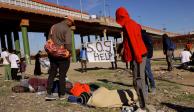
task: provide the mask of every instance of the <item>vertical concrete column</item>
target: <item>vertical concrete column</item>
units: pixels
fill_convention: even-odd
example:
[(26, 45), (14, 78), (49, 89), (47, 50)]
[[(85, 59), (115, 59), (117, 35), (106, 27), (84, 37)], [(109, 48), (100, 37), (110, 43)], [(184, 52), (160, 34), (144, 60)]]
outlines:
[(81, 44), (83, 44), (83, 36), (84, 35), (80, 34), (81, 40)]
[(102, 41), (102, 36), (100, 36), (100, 41)]
[(107, 40), (109, 40), (109, 36), (107, 34)]
[(98, 39), (98, 35), (95, 35), (95, 41), (99, 40)]
[(119, 33), (121, 34), (121, 40), (123, 43), (123, 37), (124, 39), (123, 34), (123, 32)]
[(46, 39), (46, 41), (47, 41), (49, 37), (48, 38), (49, 33), (47, 32), (45, 32), (44, 35)]
[(6, 45), (5, 39), (5, 35), (2, 31), (0, 34), (1, 42), (1, 48), (7, 48)]
[(13, 51), (13, 45), (12, 36), (12, 32), (6, 32), (7, 40), (8, 49), (10, 50), (11, 48)]
[(30, 49), (28, 37), (27, 27), (29, 26), (29, 20), (27, 19), (22, 19), (20, 24), (21, 28), (23, 41), (24, 51), (25, 57), (27, 64), (30, 64), (31, 63), (30, 56)]
[(19, 57), (21, 57), (20, 46), (19, 35), (18, 31), (15, 31), (13, 32), (14, 36), (14, 41), (16, 53)]
[(117, 44), (117, 37), (115, 35), (114, 40)]
[(107, 30), (105, 28), (103, 31), (104, 40), (107, 40), (107, 35), (106, 34)]
[(76, 62), (76, 53), (75, 44), (75, 40), (74, 33), (75, 27), (70, 28), (72, 29), (72, 62)]
[(90, 35), (88, 35), (88, 42), (91, 42)]

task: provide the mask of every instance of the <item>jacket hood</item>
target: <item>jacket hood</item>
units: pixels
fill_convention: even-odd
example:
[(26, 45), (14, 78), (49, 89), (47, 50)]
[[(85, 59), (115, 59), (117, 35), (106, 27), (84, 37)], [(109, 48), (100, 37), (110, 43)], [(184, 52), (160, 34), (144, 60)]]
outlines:
[(116, 12), (116, 19), (117, 23), (121, 25), (122, 26), (124, 26), (126, 22), (130, 20), (130, 17), (127, 11), (124, 7), (121, 7), (117, 9)]

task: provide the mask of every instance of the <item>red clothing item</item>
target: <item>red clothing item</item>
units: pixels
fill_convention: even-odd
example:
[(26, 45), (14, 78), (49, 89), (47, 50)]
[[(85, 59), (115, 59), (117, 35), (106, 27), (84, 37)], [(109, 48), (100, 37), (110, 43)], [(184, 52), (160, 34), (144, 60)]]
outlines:
[[(125, 61), (129, 62), (130, 61), (134, 58), (137, 63), (141, 63), (142, 61), (142, 55), (146, 54), (147, 52), (147, 50), (144, 43), (142, 39), (141, 30), (141, 26), (135, 22), (135, 21), (131, 19), (127, 11), (124, 7), (121, 7), (117, 9), (116, 14), (116, 19), (117, 23), (121, 25), (125, 30), (126, 31), (126, 35), (125, 35), (124, 36), (123, 44), (124, 50), (124, 55)], [(125, 33), (124, 31), (124, 35)]]

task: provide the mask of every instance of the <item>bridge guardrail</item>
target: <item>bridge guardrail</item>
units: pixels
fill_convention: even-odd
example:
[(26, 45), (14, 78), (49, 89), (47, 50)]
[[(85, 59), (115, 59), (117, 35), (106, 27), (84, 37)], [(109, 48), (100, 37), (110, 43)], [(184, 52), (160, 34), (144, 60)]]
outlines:
[[(0, 2), (12, 5), (13, 5), (29, 8), (39, 10), (50, 12), (65, 15), (63, 16), (68, 15), (78, 18), (81, 18), (81, 13), (71, 11), (63, 9), (56, 7), (51, 6), (43, 4), (28, 0), (0, 0)], [(89, 15), (85, 14), (82, 14), (82, 18), (85, 19), (89, 19)]]

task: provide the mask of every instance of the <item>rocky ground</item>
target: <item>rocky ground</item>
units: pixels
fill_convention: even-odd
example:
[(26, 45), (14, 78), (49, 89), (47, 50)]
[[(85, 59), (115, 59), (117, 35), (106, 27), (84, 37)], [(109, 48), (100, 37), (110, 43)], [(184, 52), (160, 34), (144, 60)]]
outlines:
[[(148, 105), (152, 112), (194, 112), (194, 72), (183, 70), (175, 69), (171, 72), (166, 71), (167, 67), (165, 61), (161, 60), (152, 61), (152, 67), (157, 87), (156, 94), (149, 94), (149, 98)], [(97, 108), (89, 107), (77, 104), (72, 104), (67, 102), (66, 100), (62, 101), (45, 101), (44, 94), (40, 95), (36, 93), (13, 93), (10, 88), (19, 83), (15, 81), (4, 81), (3, 76), (3, 69), (1, 66), (0, 68), (0, 112), (119, 112), (122, 110), (119, 108)], [(108, 69), (112, 65), (109, 63), (90, 63), (88, 66), (88, 73), (80, 73), (80, 63), (72, 63), (70, 69), (68, 73), (68, 79), (72, 82), (93, 83), (102, 86), (104, 86), (110, 89), (120, 89), (124, 88), (124, 89), (132, 87), (132, 76), (130, 70), (125, 70), (125, 64), (121, 62), (118, 63), (119, 69), (115, 70)], [(34, 64), (28, 66), (26, 74), (30, 77), (33, 77)], [(43, 69), (43, 73), (41, 77), (48, 77), (47, 71)]]

